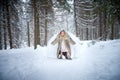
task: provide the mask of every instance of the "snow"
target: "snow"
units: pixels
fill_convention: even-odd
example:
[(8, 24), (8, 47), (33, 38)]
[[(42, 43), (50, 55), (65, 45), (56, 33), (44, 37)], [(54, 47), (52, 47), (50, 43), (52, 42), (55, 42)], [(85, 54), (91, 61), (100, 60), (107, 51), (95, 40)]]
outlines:
[(43, 47), (39, 46), (38, 47), (35, 51), (33, 47), (27, 48), (16, 49), (8, 50), (4, 50), (0, 51), (0, 80), (120, 80), (120, 70), (119, 72), (120, 66), (120, 40), (99, 41), (81, 41), (72, 34), (68, 32), (68, 33), (76, 43), (76, 45), (71, 45), (72, 51), (72, 60), (68, 60), (64, 59), (60, 60), (56, 58), (56, 54), (57, 44), (55, 46), (51, 45), (51, 41), (53, 41), (57, 35), (58, 34), (55, 35), (49, 40), (48, 45), (47, 47)]

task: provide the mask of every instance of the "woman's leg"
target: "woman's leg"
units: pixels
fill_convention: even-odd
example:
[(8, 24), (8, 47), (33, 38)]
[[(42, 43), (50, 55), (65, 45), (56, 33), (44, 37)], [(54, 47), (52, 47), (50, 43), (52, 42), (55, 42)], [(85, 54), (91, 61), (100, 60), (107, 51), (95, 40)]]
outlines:
[(62, 52), (62, 54), (66, 57), (64, 58), (68, 59), (67, 54), (67, 52)]
[(62, 59), (62, 52), (60, 51), (59, 50), (58, 59)]
[(71, 59), (71, 54), (70, 56), (69, 52), (62, 52), (62, 53), (65, 57), (67, 59)]
[(67, 53), (67, 58), (70, 59), (71, 59), (71, 55), (68, 51)]

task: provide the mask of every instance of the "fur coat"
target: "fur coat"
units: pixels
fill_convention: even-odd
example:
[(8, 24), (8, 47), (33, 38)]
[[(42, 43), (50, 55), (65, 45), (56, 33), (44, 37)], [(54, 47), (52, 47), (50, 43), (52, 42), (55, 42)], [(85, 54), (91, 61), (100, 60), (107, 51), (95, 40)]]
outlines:
[(67, 48), (70, 55), (71, 55), (71, 52), (70, 43), (74, 45), (75, 44), (76, 44), (68, 34), (66, 32), (66, 37), (61, 37), (59, 33), (54, 41), (53, 40), (51, 44), (56, 45), (54, 44), (58, 43), (57, 54), (57, 58), (59, 54), (59, 53), (61, 49), (61, 44), (63, 39), (65, 42), (65, 44)]

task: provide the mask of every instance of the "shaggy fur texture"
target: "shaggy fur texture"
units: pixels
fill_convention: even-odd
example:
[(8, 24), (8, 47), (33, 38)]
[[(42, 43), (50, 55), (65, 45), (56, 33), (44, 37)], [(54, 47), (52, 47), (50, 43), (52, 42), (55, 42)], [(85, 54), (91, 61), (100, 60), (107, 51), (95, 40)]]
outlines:
[(57, 43), (58, 43), (57, 56), (58, 58), (59, 55), (60, 50), (61, 52), (61, 44), (63, 39), (65, 42), (65, 44), (68, 50), (69, 56), (71, 56), (71, 52), (70, 43), (74, 45), (75, 43), (69, 35), (65, 32), (65, 33), (64, 37), (59, 34), (61, 33), (59, 33), (54, 41), (52, 41), (53, 46), (54, 45)]

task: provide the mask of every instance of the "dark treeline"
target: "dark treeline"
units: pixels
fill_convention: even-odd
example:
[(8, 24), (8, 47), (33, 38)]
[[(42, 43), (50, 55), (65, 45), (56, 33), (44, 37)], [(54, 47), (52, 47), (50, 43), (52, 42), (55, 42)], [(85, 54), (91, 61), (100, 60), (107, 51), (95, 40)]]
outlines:
[(43, 46), (47, 45), (47, 40), (48, 42), (49, 37), (48, 35), (52, 34), (52, 33), (54, 30), (54, 26), (53, 29), (52, 27), (53, 31), (51, 30), (49, 30), (50, 25), (52, 25), (54, 21), (54, 17), (55, 13), (54, 12), (54, 8), (62, 8), (62, 9), (67, 11), (70, 12), (71, 8), (71, 7), (68, 2), (69, 1), (73, 1), (74, 9), (74, 21), (75, 23), (73, 27), (75, 27), (76, 31), (75, 30), (76, 36), (80, 38), (80, 40), (100, 40), (115, 39), (119, 39), (120, 37), (120, 5), (119, 0), (73, 0), (25, 0), (0, 0), (0, 46), (0, 50), (10, 48), (10, 49), (15, 48), (19, 48), (23, 46), (21, 45), (27, 44), (25, 45), (30, 46), (34, 45), (35, 50), (36, 49), (38, 44), (39, 45)]
[(19, 46), (18, 42), (17, 41), (19, 37), (19, 31), (20, 31), (18, 27), (19, 18), (18, 17), (18, 11), (15, 6), (15, 4), (20, 3), (16, 0), (10, 0), (12, 1), (8, 0), (1, 0), (0, 3), (0, 49), (5, 48), (3, 49), (7, 49), (7, 46), (9, 42), (9, 46), (11, 50), (13, 46), (16, 47), (12, 44), (15, 44)]
[(82, 40), (91, 40), (96, 39), (103, 40), (112, 39), (116, 39), (120, 38), (120, 23), (119, 25), (120, 21), (120, 4), (119, 0), (88, 0), (90, 1), (86, 0), (74, 0), (74, 13), (75, 21), (76, 31), (76, 35)]

